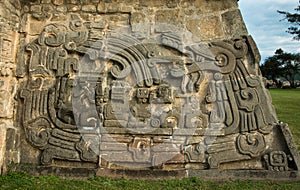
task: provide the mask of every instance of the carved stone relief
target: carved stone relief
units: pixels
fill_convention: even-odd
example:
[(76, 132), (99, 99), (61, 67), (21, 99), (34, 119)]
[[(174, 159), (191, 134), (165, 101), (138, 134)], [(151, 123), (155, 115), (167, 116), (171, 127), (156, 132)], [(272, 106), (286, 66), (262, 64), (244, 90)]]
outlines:
[(14, 35), (10, 34), (10, 32), (0, 32), (0, 103), (1, 107), (0, 112), (0, 118), (11, 118), (12, 116), (13, 109), (12, 100), (12, 94), (14, 94), (16, 90), (15, 88), (16, 82), (16, 80), (12, 78), (13, 74), (14, 74), (15, 66), (13, 63), (14, 59), (14, 50), (15, 48)]
[(288, 169), (288, 159), (291, 159), (291, 157), (287, 158), (289, 157), (284, 153), (286, 152), (280, 151), (274, 151), (264, 156), (264, 161), (265, 159), (267, 169), (273, 171), (287, 171)]
[(17, 20), (13, 15), (14, 11), (7, 9), (8, 2), (5, 3), (5, 5), (1, 5), (0, 12), (0, 174), (5, 173), (6, 169), (6, 158), (10, 159), (13, 163), (14, 162), (18, 161), (18, 156), (16, 152), (14, 144), (18, 143), (17, 135), (16, 135), (10, 131), (17, 131), (13, 126), (14, 110), (14, 98), (16, 91), (17, 81), (14, 77), (15, 69), (15, 59), (17, 36), (16, 28), (12, 23), (16, 24)]
[(3, 62), (11, 62), (13, 61), (12, 57), (13, 58), (13, 41), (12, 37), (4, 33), (0, 33), (0, 52), (0, 61)]
[(220, 168), (220, 165), (233, 162), (241, 162), (255, 159), (264, 161), (267, 170), (283, 171), (288, 169), (288, 157), (284, 151), (272, 151), (270, 139), (266, 140), (266, 135), (273, 135), (273, 128), (276, 127), (277, 121), (273, 108), (265, 105), (269, 95), (264, 88), (261, 76), (254, 75), (253, 67), (246, 64), (257, 64), (248, 58), (257, 50), (251, 36), (243, 36), (229, 40), (188, 44), (176, 33), (157, 33), (151, 42), (132, 34), (110, 31), (96, 23), (87, 22), (75, 14), (70, 16), (70, 21), (57, 22), (46, 25), (36, 39), (27, 44), (23, 65), (20, 69), (28, 72), (28, 78), (21, 84), (18, 101), (24, 106), (18, 110), (27, 141), (41, 152), (40, 165), (55, 165), (55, 160), (62, 160), (75, 163), (88, 162), (103, 168), (157, 167), (164, 170), (170, 167), (177, 170), (187, 168), (197, 169)]

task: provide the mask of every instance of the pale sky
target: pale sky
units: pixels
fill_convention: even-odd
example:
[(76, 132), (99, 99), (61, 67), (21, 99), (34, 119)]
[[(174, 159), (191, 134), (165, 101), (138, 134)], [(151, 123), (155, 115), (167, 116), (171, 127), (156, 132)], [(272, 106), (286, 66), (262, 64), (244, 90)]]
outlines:
[(275, 50), (281, 48), (287, 52), (296, 53), (300, 53), (300, 41), (292, 40), (293, 36), (285, 32), (290, 25), (286, 20), (282, 20), (284, 17), (276, 11), (279, 10), (291, 12), (295, 12), (294, 10), (299, 4), (299, 0), (239, 0), (239, 6), (248, 30), (248, 32), (254, 39), (260, 51), (262, 58), (261, 63), (268, 57), (274, 55)]

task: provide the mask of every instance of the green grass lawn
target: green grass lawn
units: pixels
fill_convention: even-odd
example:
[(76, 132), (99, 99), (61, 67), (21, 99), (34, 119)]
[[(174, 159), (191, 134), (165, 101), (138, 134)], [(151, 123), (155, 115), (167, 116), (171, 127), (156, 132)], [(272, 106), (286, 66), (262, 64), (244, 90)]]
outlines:
[(66, 189), (70, 190), (85, 189), (89, 190), (92, 189), (129, 189), (127, 190), (136, 189), (142, 190), (151, 189), (158, 190), (189, 189), (193, 190), (200, 189), (198, 190), (214, 189), (227, 190), (241, 189), (246, 190), (250, 189), (257, 190), (255, 189), (270, 190), (277, 189), (300, 190), (300, 183), (276, 182), (267, 181), (263, 182), (243, 181), (234, 181), (223, 183), (217, 183), (208, 181), (204, 181), (196, 178), (186, 179), (163, 180), (157, 181), (151, 181), (118, 179), (111, 179), (98, 177), (86, 180), (78, 180), (64, 179), (57, 177), (35, 177), (22, 173), (18, 173), (14, 172), (5, 176), (0, 177), (0, 190), (13, 189), (38, 189), (36, 190), (44, 189), (42, 190), (51, 189), (55, 190), (57, 189), (61, 190)]
[[(300, 189), (300, 182), (292, 183), (275, 182), (267, 181), (263, 182), (241, 181), (234, 181), (223, 183), (216, 183), (194, 178), (190, 179), (185, 179), (153, 181), (133, 180), (128, 180), (124, 179), (120, 180), (99, 177), (86, 180), (63, 179), (58, 177), (34, 177), (24, 173), (14, 172), (4, 176), (0, 176), (0, 190), (9, 189), (71, 189), (69, 190), (81, 189), (154, 189), (158, 190), (163, 189), (218, 189), (222, 190), (226, 189), (230, 190), (235, 189), (242, 189), (246, 190), (251, 189), (281, 189), (296, 190)], [(294, 137), (294, 138), (299, 150), (300, 146), (300, 90), (292, 90), (272, 89), (270, 91), (279, 120), (288, 123)]]
[(272, 97), (273, 103), (275, 107), (278, 118), (281, 121), (288, 124), (294, 138), (294, 140), (297, 146), (299, 151), (300, 151), (300, 89), (271, 89), (270, 92)]

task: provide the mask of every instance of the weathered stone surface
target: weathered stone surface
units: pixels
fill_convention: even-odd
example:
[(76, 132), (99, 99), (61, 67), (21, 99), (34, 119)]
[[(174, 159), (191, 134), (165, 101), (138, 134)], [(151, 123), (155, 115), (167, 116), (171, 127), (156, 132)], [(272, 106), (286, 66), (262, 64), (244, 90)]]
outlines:
[(137, 12), (135, 12), (131, 14), (130, 21), (133, 32), (145, 33), (150, 32), (150, 21), (148, 17), (143, 13)]
[(184, 16), (181, 10), (179, 9), (174, 9), (172, 10), (161, 10), (156, 12), (155, 17), (155, 30), (158, 32), (166, 32), (175, 31), (183, 28), (184, 24)]
[(219, 17), (217, 16), (209, 16), (205, 17), (202, 17), (198, 19), (193, 19), (189, 20), (187, 24), (187, 28), (190, 32), (194, 34), (194, 36), (205, 41), (211, 40), (215, 38), (223, 38), (224, 36), (224, 32), (222, 29), (222, 23)]
[(64, 0), (52, 0), (53, 4), (56, 5), (62, 5), (64, 2)]
[(237, 9), (238, 7), (237, 1), (232, 1), (214, 0), (209, 0), (211, 1), (203, 0), (195, 0), (195, 6), (199, 8), (200, 10), (199, 14), (204, 13), (208, 13), (227, 10), (230, 9)]
[(76, 12), (80, 10), (81, 10), (81, 6), (79, 5), (68, 5), (67, 8), (68, 6), (68, 11), (72, 12)]
[(94, 5), (83, 5), (82, 8), (83, 11), (86, 12), (96, 12), (96, 6)]
[[(18, 151), (14, 148), (11, 158), (7, 150), (9, 143), (11, 143), (7, 137), (7, 133), (9, 136), (9, 128), (13, 127), (14, 105), (14, 98), (16, 91), (17, 81), (14, 74), (15, 74), (16, 64), (15, 58), (16, 52), (17, 47), (16, 46), (18, 39), (18, 33), (20, 10), (20, 5), (19, 1), (10, 0), (12, 1), (1, 1), (0, 12), (0, 174), (7, 172), (7, 162), (6, 158), (8, 158), (16, 163), (19, 163), (18, 155)], [(20, 141), (12, 141), (17, 143)]]
[(7, 128), (6, 123), (2, 122), (0, 118), (0, 167), (1, 165), (0, 174), (1, 176), (2, 172), (3, 169), (2, 168), (5, 157), (6, 143), (6, 132)]
[[(1, 108), (0, 113), (0, 118), (12, 118), (13, 116), (13, 99), (12, 94), (15, 94), (15, 90), (16, 82), (15, 80), (10, 78), (11, 77), (0, 77), (0, 104)], [(11, 68), (7, 69), (8, 68), (0, 68), (2, 74), (11, 74)]]
[(101, 13), (103, 13), (107, 10), (106, 9), (104, 1), (101, 1), (97, 6), (97, 11)]
[(63, 5), (58, 6), (56, 8), (57, 12), (61, 12), (65, 13), (67, 11), (67, 7)]
[(236, 176), (242, 173), (251, 177), (250, 169), (255, 174), (274, 178), (278, 176), (291, 179), (298, 178), (299, 156), (286, 125), (279, 123), (267, 91), (257, 70), (260, 58), (258, 50), (252, 38), (248, 34), (235, 0), (230, 1), (212, 0), (162, 0), (152, 1), (134, 0), (105, 1), (93, 0), (22, 1), (22, 5), (17, 11), (8, 0), (0, 10), (1, 23), (0, 34), (0, 134), (0, 166), (4, 172), (12, 162), (16, 164), (15, 169), (31, 170), (36, 173), (59, 173), (66, 176), (66, 172), (80, 171), (80, 167), (86, 169), (81, 176), (94, 175), (131, 178), (143, 175), (173, 177), (193, 176), (214, 178), (222, 169), (226, 175)]
[(31, 9), (29, 9), (33, 12), (41, 12), (42, 8), (42, 6), (40, 5), (35, 5), (31, 6)]
[(5, 157), (6, 161), (10, 160), (10, 163), (6, 163), (6, 165), (8, 165), (12, 163), (19, 163), (20, 161), (20, 151), (19, 153), (18, 148), (20, 145), (20, 133), (13, 125), (9, 124), (7, 125), (6, 140), (6, 152)]
[(140, 6), (145, 7), (161, 7), (167, 4), (165, 3), (168, 1), (162, 0), (154, 0), (150, 1), (144, 0), (139, 0), (139, 2)]
[(28, 15), (28, 17), (26, 18), (29, 22), (27, 26), (25, 27), (28, 28), (27, 32), (32, 35), (36, 35), (40, 33), (43, 29), (43, 24), (41, 24), (45, 22), (42, 20), (36, 19), (35, 17)]
[(43, 5), (42, 8), (42, 12), (47, 13), (52, 12), (54, 9), (52, 5)]
[(222, 22), (224, 26), (225, 29), (224, 30), (226, 36), (230, 36), (232, 37), (239, 36), (247, 34), (247, 29), (243, 21), (241, 14), (239, 10), (232, 10), (234, 11), (229, 11), (222, 14)]
[[(50, 4), (51, 2), (51, 0), (41, 0), (41, 3), (44, 4)], [(68, 0), (65, 1), (68, 2)]]

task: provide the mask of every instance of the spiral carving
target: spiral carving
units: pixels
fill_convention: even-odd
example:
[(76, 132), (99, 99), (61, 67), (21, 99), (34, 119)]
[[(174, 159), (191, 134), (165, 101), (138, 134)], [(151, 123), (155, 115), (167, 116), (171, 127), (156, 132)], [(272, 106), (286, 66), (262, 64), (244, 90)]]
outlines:
[(225, 54), (221, 53), (216, 56), (216, 60), (215, 64), (220, 67), (223, 67), (228, 65), (229, 63), (229, 62), (228, 58)]
[(50, 129), (51, 125), (49, 121), (47, 119), (43, 118), (39, 118), (31, 122), (27, 125), (26, 131), (28, 138), (28, 139), (33, 145), (42, 149), (46, 146), (50, 137)]
[(259, 133), (254, 134), (248, 133), (250, 134), (243, 135), (239, 135), (237, 138), (237, 145), (238, 149), (242, 154), (246, 154), (251, 156), (252, 157), (256, 157), (260, 155), (265, 150), (266, 146), (265, 140), (263, 135)]
[(151, 122), (150, 123), (152, 127), (156, 128), (160, 127), (160, 123), (161, 124), (159, 119), (155, 118), (151, 119)]
[(65, 26), (61, 25), (49, 24), (51, 25), (46, 26), (42, 33), (40, 35), (38, 40), (41, 45), (44, 44), (55, 47), (57, 47), (61, 45), (65, 42), (66, 29)]

